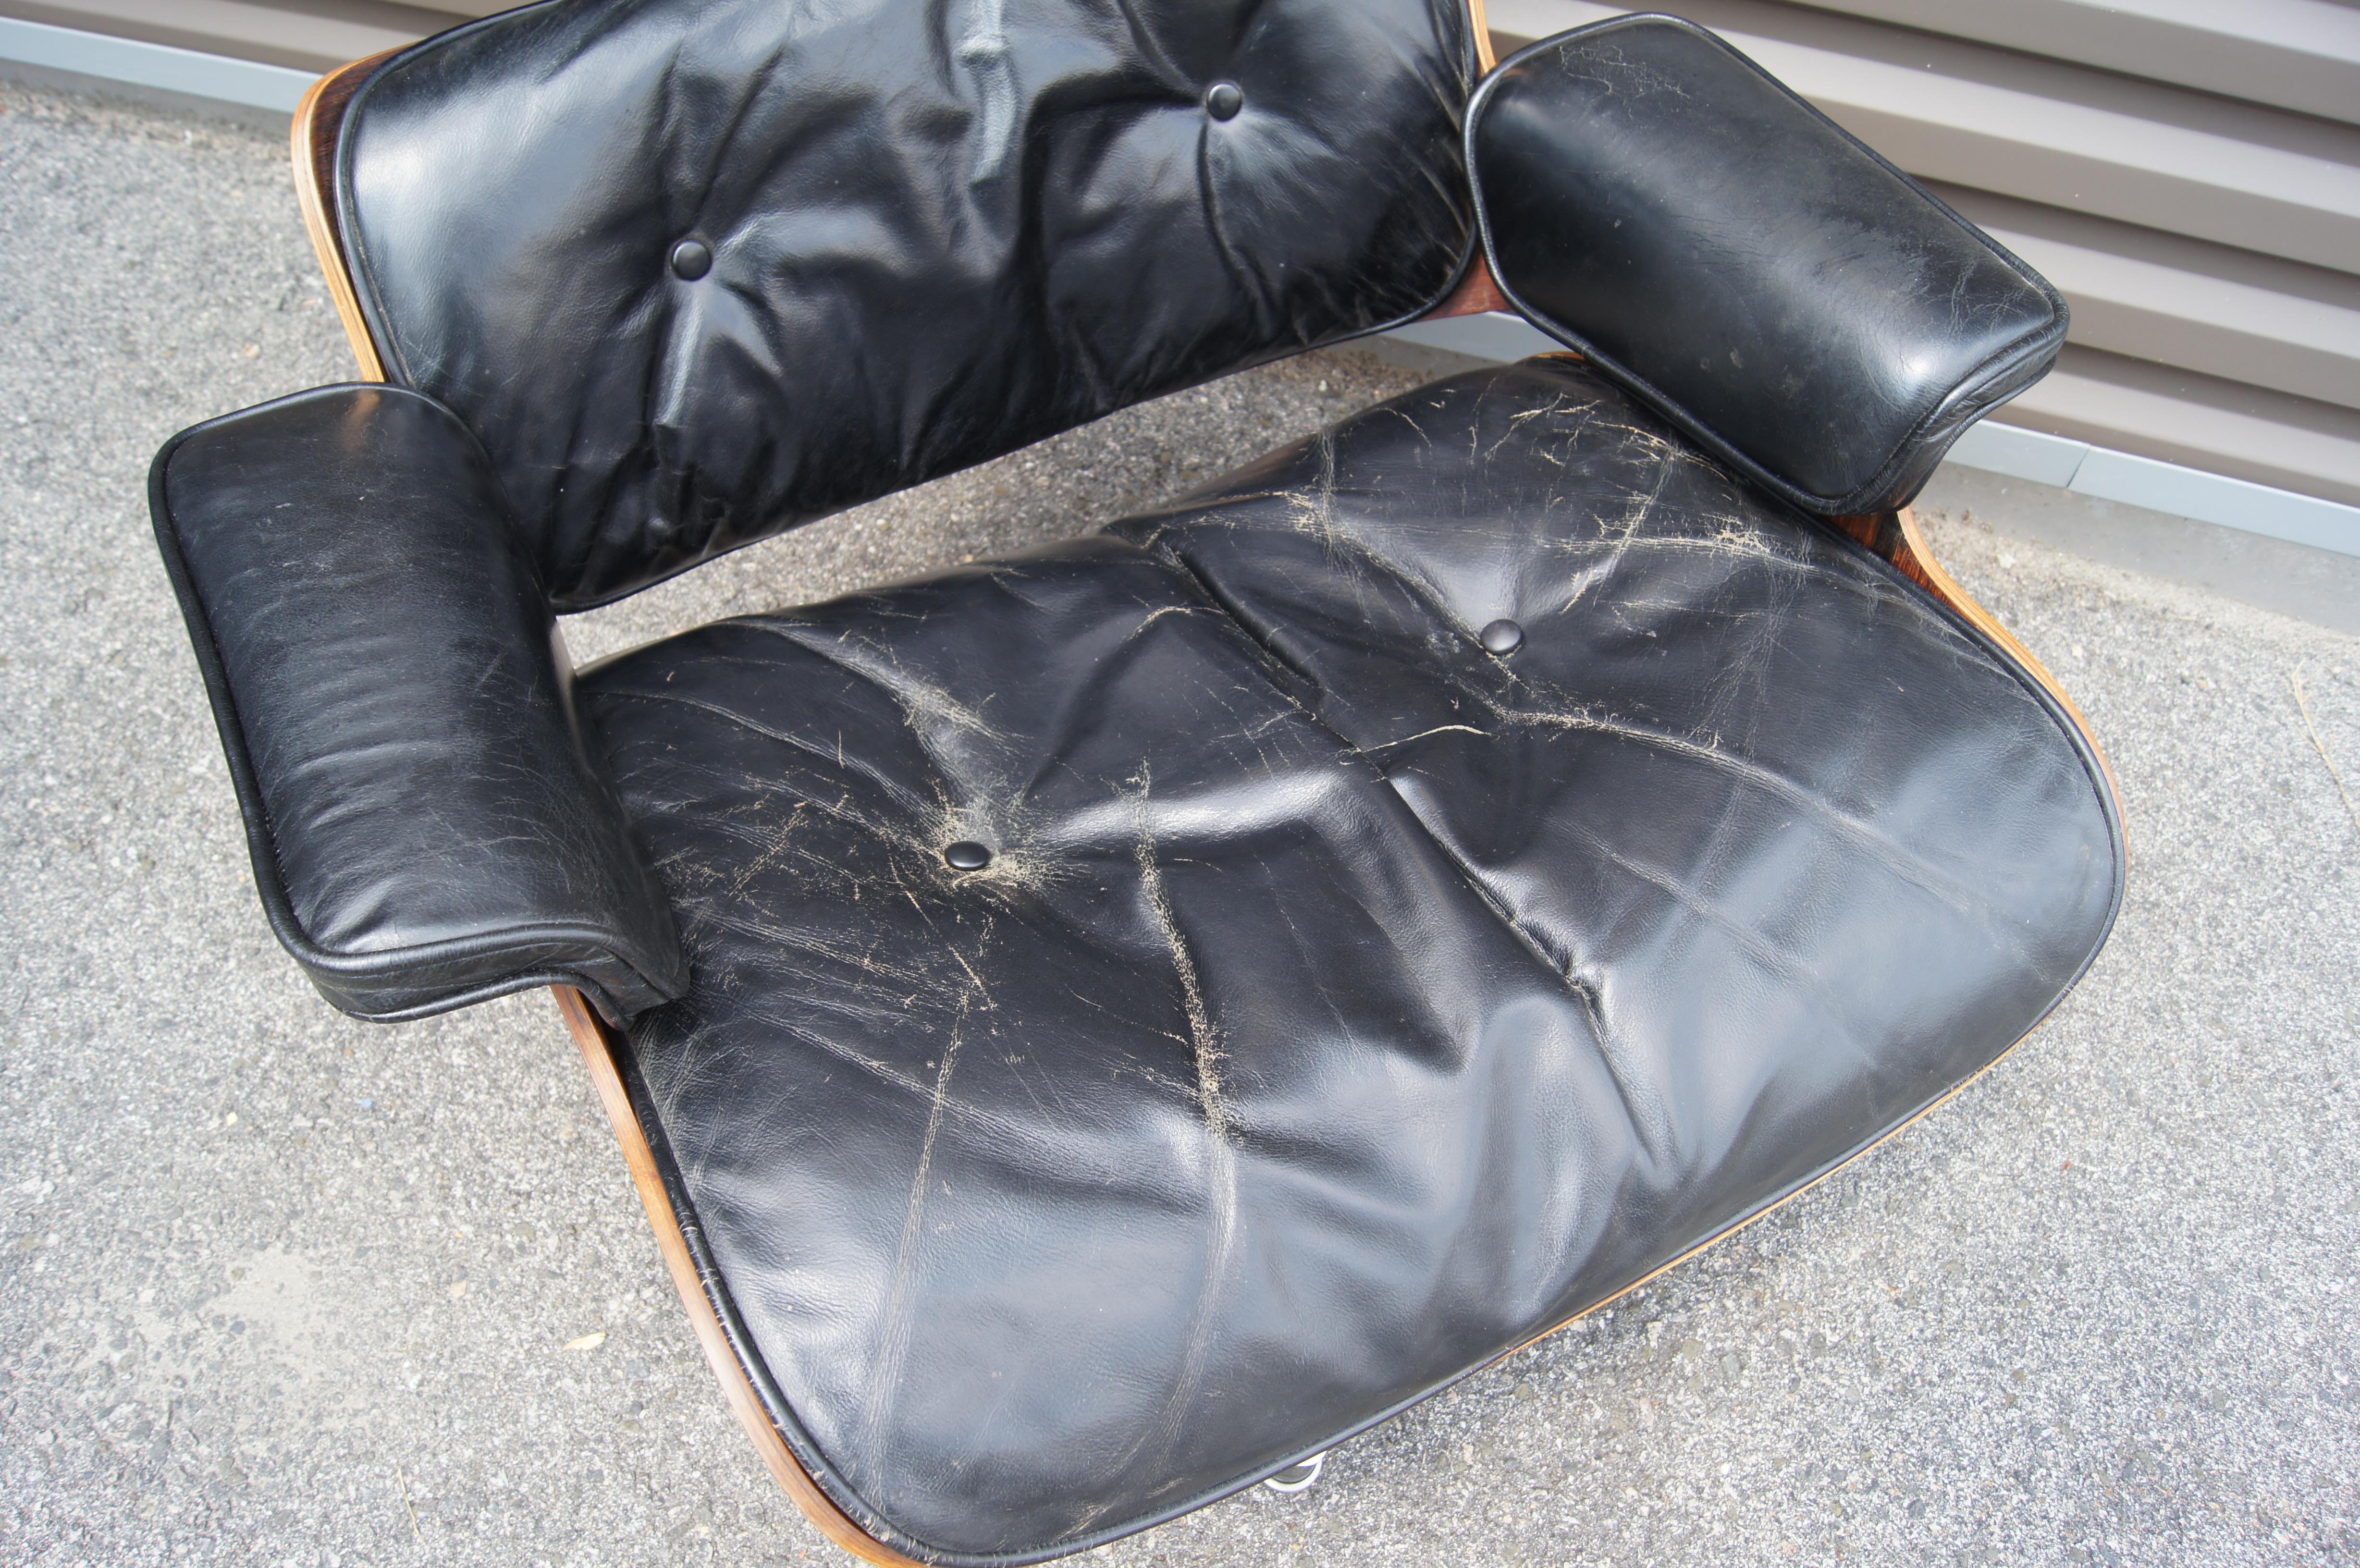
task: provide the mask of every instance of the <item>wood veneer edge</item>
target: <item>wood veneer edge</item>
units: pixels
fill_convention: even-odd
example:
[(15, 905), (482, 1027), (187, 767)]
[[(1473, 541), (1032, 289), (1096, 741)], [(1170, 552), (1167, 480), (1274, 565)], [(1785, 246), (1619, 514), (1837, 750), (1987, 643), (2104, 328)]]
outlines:
[(1513, 308), (1506, 299), (1491, 271), (1487, 258), (1479, 245), (1460, 283), (1446, 299), (1419, 320), (1434, 321), (1471, 314), (1496, 311), (1513, 312)]
[(1487, 74), (1497, 67), (1497, 56), (1488, 23), (1486, 0), (1468, 0), (1468, 7), (1473, 30), (1474, 45), (1480, 73)]
[[(1487, 257), (1479, 243), (1464, 277), (1448, 299), (1419, 320), (1435, 321), (1463, 315), (1512, 310), (1491, 272)], [(1479, 76), (1487, 75), (1497, 67), (1497, 59), (1487, 21), (1486, 0), (1467, 0)]]
[(2046, 1025), (2052, 1011), (1982, 1067), (1885, 1133), (1787, 1193), (1714, 1236), (1671, 1258), (1628, 1285), (1517, 1345), (1487, 1365), (1501, 1364), (1545, 1339), (1614, 1304), (1666, 1272), (1719, 1246), (1854, 1165), (1951, 1101), (2000, 1065)]
[(335, 148), (345, 106), (369, 73), (395, 51), (389, 50), (348, 63), (319, 78), (300, 100), (291, 121), (290, 147), (297, 195), (306, 229), (359, 367), (359, 380), (381, 383), (387, 380), (382, 362), (361, 310), (342, 241), (333, 201)]
[(1888, 560), (1926, 587), (2019, 664), (2062, 709), (2098, 763), (2110, 794), (2119, 800), (2119, 786), (2108, 758), (2081, 711), (2045, 665), (1989, 611), (1976, 602), (1938, 561), (1909, 507), (1892, 514), (1897, 542)]
[(654, 1231), (661, 1255), (709, 1365), (726, 1398), (775, 1481), (813, 1524), (836, 1546), (880, 1568), (923, 1568), (918, 1563), (869, 1536), (823, 1493), (787, 1446), (732, 1347), (699, 1276), (647, 1138), (621, 1079), (609, 1029), (575, 988), (559, 985), (551, 991), (580, 1052), (624, 1153), (633, 1183)]

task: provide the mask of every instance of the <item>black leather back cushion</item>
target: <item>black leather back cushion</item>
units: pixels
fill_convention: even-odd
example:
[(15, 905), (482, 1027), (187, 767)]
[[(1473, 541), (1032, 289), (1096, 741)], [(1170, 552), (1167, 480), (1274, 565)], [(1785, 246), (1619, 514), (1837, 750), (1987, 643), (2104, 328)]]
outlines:
[[(559, 0), (464, 27), (405, 52), (372, 76), (349, 107), (338, 158), (341, 218), (362, 303), (393, 379), (441, 398), (486, 441), (518, 511), (542, 528), (546, 578), (560, 609), (608, 601), (762, 535), (999, 454), (1143, 398), (1420, 314), (1455, 281), (1472, 234), (1458, 132), (1473, 68), (1463, 0)], [(707, 270), (673, 265), (683, 240), (707, 247)], [(1225, 119), (1206, 94), (1225, 81), (1241, 101)]]

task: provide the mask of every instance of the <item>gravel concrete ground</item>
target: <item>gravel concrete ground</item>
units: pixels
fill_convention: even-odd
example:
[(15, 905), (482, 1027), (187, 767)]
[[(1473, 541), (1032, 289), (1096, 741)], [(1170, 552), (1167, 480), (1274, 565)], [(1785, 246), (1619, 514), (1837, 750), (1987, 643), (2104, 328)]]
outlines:
[[(344, 1021), (312, 995), (265, 930), (202, 689), (148, 530), (143, 475), (157, 444), (185, 422), (348, 373), (271, 136), (190, 119), (0, 88), (0, 1563), (52, 1564), (770, 1563), (835, 1558), (767, 1481), (705, 1371), (584, 1076), (545, 996), (397, 1029)], [(2360, 1560), (2360, 822), (2330, 769), (2360, 793), (2360, 641), (2002, 537), (1964, 516), (1934, 520), (1946, 558), (2076, 691), (2122, 776), (2134, 856), (2127, 908), (2097, 968), (2044, 1031), (1944, 1110), (1714, 1252), (1337, 1454), (1310, 1494), (1254, 1492), (1098, 1554), (1120, 1563), (2324, 1563)], [(1209, 474), (1413, 379), (1367, 356), (1331, 354), (1232, 379), (750, 551), (570, 627), (584, 658), (725, 612), (771, 606), (1081, 528)]]

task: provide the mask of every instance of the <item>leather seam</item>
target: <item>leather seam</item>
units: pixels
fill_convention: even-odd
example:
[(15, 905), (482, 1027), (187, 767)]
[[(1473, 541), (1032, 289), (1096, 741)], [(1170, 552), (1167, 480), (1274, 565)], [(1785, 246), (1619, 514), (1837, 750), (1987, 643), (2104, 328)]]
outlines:
[[(1951, 633), (1974, 634), (1969, 645), (1984, 656), (1985, 667), (2023, 685), (2023, 675), (2011, 656), (1976, 633), (1971, 623), (1874, 552), (1818, 518), (1806, 516), (1797, 519), (1815, 536), (1840, 540), (1899, 593), (1891, 598), (1878, 593), (1869, 584), (1845, 582), (1843, 587), (1859, 592), (1874, 604), (1908, 607), (1929, 616), (1935, 626)], [(1408, 814), (1427, 844), (1494, 912), (1496, 917), (1569, 991), (1577, 988), (1539, 932), (1527, 926), (1475, 867), (1447, 844), (1413, 808)], [(1251, 627), (1232, 599), (1167, 543), (1160, 528), (1154, 543), (1148, 547), (1189, 577), (1248, 642), (1317, 692), (1327, 690), (1315, 672), (1292, 661)], [(1457, 631), (1456, 619), (1429, 600), (1412, 580), (1362, 541), (1349, 537), (1339, 539), (1373, 569), (1388, 577), (1438, 626)], [(1332, 727), (1312, 708), (1281, 690), (1279, 693), (1352, 756), (1365, 761), (1400, 800), (1392, 772), (1365, 748)], [(2065, 731), (2099, 798), (2112, 836), (2119, 836), (2112, 798), (2098, 775), (2092, 774), (2074, 727), (2044, 701), (2043, 709)], [(1810, 571), (1809, 561), (1794, 561), (1798, 570)]]
[(334, 200), (338, 226), (346, 254), (346, 267), (355, 285), (355, 295), (390, 383), (415, 391), (415, 378), (383, 308), (364, 228), (356, 222), (357, 202), (353, 191), (352, 160), (355, 136), (366, 102), (380, 82), (456, 38), (514, 20), (519, 14), (548, 9), (564, 0), (539, 0), (471, 21), (432, 35), (391, 54), (349, 96), (340, 121), (333, 162)]

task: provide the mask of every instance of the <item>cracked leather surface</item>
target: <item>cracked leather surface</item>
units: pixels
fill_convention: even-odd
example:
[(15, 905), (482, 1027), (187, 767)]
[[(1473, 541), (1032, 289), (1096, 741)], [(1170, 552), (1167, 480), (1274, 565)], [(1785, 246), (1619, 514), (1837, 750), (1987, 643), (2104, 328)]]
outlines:
[[(516, 508), (539, 524), (545, 581), (564, 610), (606, 601), (778, 529), (991, 457), (1164, 391), (1419, 315), (1453, 284), (1473, 238), (1459, 130), (1474, 66), (1463, 0), (862, 0), (827, 6), (758, 0), (572, 0), (522, 8), (430, 39), (375, 72), (348, 108), (339, 150), (341, 223), (364, 309), (391, 378), (444, 401), (485, 441)], [(709, 270), (683, 278), (668, 259), (683, 239), (709, 248)], [(1223, 120), (1203, 100), (1222, 81), (1240, 89), (1243, 108)]]
[(576, 985), (617, 1018), (680, 995), (686, 980), (670, 909), (632, 844), (611, 788), (584, 749), (526, 528), (509, 513), (482, 449), (447, 410), (401, 389), (354, 386), (309, 391), (188, 430), (158, 456), (152, 482), (155, 525), (208, 686), (246, 826), (257, 887), (277, 933), (330, 1001), (362, 1017), (407, 1018), (541, 984)]
[[(2046, 1014), (2104, 938), (2121, 873), (2116, 826), (2091, 757), (2032, 682), (1881, 561), (1764, 497), (1569, 361), (1535, 361), (1427, 387), (1105, 536), (797, 611), (708, 626), (584, 673), (581, 696), (643, 846), (678, 911), (693, 985), (629, 1031), (655, 1132), (804, 1462), (864, 1528), (923, 1558), (971, 1561), (1052, 1556), (1196, 1505), (1364, 1426), (1620, 1290), (1857, 1152), (1991, 1062)], [(1505, 659), (1481, 651), (1476, 629), (1506, 616), (1526, 634)], [(993, 849), (983, 871), (952, 871), (942, 851), (960, 839)]]
[(2039, 276), (1718, 38), (1674, 17), (1633, 16), (1579, 28), (1522, 50), (1488, 77), (1469, 108), (1469, 164), (1494, 278), (1519, 310), (1673, 420), (1695, 441), (1791, 503), (1825, 515), (1860, 514), (1905, 506), (1968, 425), (2047, 373), (2066, 336), (2066, 304)]
[[(337, 1006), (397, 1018), (554, 980), (631, 1020), (624, 1068), (728, 1328), (800, 1460), (862, 1529), (934, 1562), (1030, 1562), (1155, 1523), (1349, 1435), (1630, 1284), (1859, 1151), (1990, 1062), (2053, 1007), (2103, 939), (2120, 885), (2119, 833), (2091, 756), (2043, 691), (1895, 571), (1786, 506), (1904, 495), (1956, 429), (2041, 363), (2016, 316), (2028, 285), (1876, 160), (1704, 36), (1665, 22), (1594, 28), (1511, 62), (1461, 140), (1472, 53), (1459, 0), (552, 0), (454, 29), (378, 69), (345, 112), (336, 206), (365, 314), (397, 387), (327, 388), (199, 427), (158, 458), (154, 512), (223, 728), (273, 924)], [(777, 529), (997, 454), (1157, 393), (1421, 313), (1459, 277), (1479, 208), (1501, 282), (1613, 377), (1554, 359), (1439, 382), (1103, 535), (805, 609), (712, 625), (567, 679), (552, 613), (603, 603)]]

